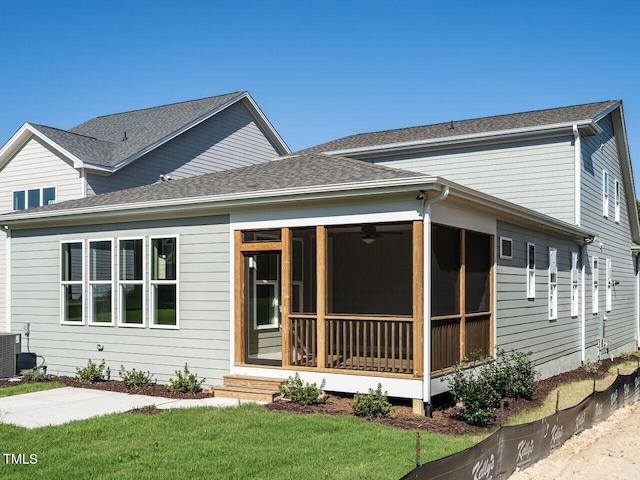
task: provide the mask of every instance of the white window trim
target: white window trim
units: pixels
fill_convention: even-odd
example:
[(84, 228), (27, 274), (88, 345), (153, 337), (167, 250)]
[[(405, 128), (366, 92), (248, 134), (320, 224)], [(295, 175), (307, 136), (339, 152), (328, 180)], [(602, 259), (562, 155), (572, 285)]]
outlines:
[(50, 186), (39, 187), (29, 188), (24, 188), (12, 190), (11, 197), (12, 211), (20, 211), (13, 208), (14, 204), (13, 200), (15, 192), (23, 192), (24, 194), (25, 210), (29, 208), (28, 201), (28, 190), (34, 190), (38, 189), (40, 192), (40, 206), (46, 206), (43, 203), (43, 193), (45, 189), (54, 188), (54, 203), (56, 203), (58, 199), (57, 195), (58, 191), (57, 186), (50, 185)]
[[(146, 286), (148, 275), (146, 256), (147, 251), (146, 246), (145, 237), (123, 237), (117, 239), (117, 251), (115, 254), (117, 261), (117, 284), (118, 326), (128, 328), (146, 328), (147, 322), (147, 290)], [(142, 280), (120, 280), (120, 242), (139, 239), (142, 243)], [(122, 321), (123, 307), (122, 302), (124, 297), (122, 294), (122, 287), (125, 285), (142, 285), (142, 324), (126, 323)]]
[[(528, 241), (526, 252), (526, 277), (527, 299), (535, 299), (536, 282), (535, 277), (536, 273), (535, 260), (535, 244)], [(529, 260), (530, 250), (532, 247), (534, 253), (533, 266), (532, 268)]]
[(606, 312), (611, 312), (612, 308), (612, 289), (613, 285), (612, 270), (612, 263), (611, 259), (606, 259)]
[[(149, 328), (158, 329), (164, 329), (175, 330), (179, 329), (180, 321), (180, 293), (179, 282), (180, 276), (179, 245), (180, 243), (178, 234), (168, 234), (166, 235), (149, 236), (148, 241), (148, 248), (149, 256), (148, 265), (149, 305), (148, 309), (149, 315)], [(153, 260), (153, 250), (151, 246), (154, 239), (162, 239), (165, 238), (175, 238), (176, 272), (176, 280), (152, 280), (152, 273), (153, 269), (151, 263)], [(176, 285), (176, 325), (162, 325), (154, 323), (154, 312), (153, 307), (155, 298), (154, 295), (154, 285), (164, 285)]]
[[(512, 238), (506, 237), (501, 235), (499, 240), (500, 242), (500, 259), (505, 259), (512, 260), (513, 258), (513, 242)], [(511, 247), (511, 253), (506, 255), (503, 251), (503, 241), (506, 241), (510, 243)]]
[(599, 295), (598, 288), (599, 266), (599, 262), (598, 257), (592, 257), (592, 313), (596, 315), (599, 311)]
[[(60, 241), (59, 246), (58, 253), (60, 261), (59, 268), (59, 278), (60, 286), (59, 290), (60, 298), (60, 324), (65, 325), (86, 325), (86, 314), (85, 316), (86, 297), (84, 285), (86, 266), (85, 254), (86, 248), (85, 240), (76, 239), (74, 240), (68, 240)], [(62, 245), (80, 242), (82, 248), (81, 255), (81, 281), (62, 281)], [(82, 289), (81, 322), (65, 321), (65, 299), (64, 286), (68, 285), (81, 285)]]
[(603, 169), (602, 181), (603, 203), (603, 216), (608, 219), (609, 216), (609, 175), (607, 171)]
[[(87, 267), (87, 294), (89, 305), (88, 324), (92, 326), (107, 326), (111, 327), (115, 325), (115, 308), (116, 294), (114, 290), (114, 271), (115, 267), (114, 248), (115, 242), (113, 238), (92, 239), (87, 240), (87, 250), (86, 254), (88, 259)], [(111, 280), (91, 280), (91, 266), (90, 262), (91, 250), (91, 243), (105, 242), (107, 241), (111, 243)], [(93, 285), (111, 285), (111, 322), (93, 322)]]
[(549, 320), (557, 320), (558, 316), (557, 305), (558, 305), (557, 272), (557, 249), (550, 247), (549, 250), (549, 314)]
[(619, 180), (615, 179), (614, 182), (614, 218), (616, 223), (620, 223), (620, 215), (621, 193), (621, 185)]
[(571, 316), (576, 318), (579, 314), (579, 257), (578, 252), (571, 252)]

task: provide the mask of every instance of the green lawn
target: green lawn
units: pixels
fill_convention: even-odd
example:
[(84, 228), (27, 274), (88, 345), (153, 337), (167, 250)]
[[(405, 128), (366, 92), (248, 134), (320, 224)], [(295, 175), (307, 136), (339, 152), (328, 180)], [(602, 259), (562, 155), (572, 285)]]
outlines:
[[(129, 479), (190, 479), (197, 478), (240, 479), (396, 479), (413, 469), (415, 456), (415, 433), (396, 429), (357, 418), (320, 415), (300, 415), (269, 411), (260, 406), (250, 404), (235, 408), (216, 409), (204, 408), (170, 410), (154, 415), (132, 414), (116, 414), (67, 424), (30, 430), (0, 423), (0, 443), (3, 453), (37, 455), (37, 463), (32, 465), (10, 465), (0, 456), (0, 478)], [(422, 463), (472, 446), (480, 438), (468, 437), (452, 437), (422, 432)]]
[[(28, 393), (44, 390), (47, 390), (66, 386), (64, 384), (57, 382), (38, 382), (36, 383), (18, 384), (15, 386), (3, 388), (0, 388), (0, 397), (4, 397)], [(0, 462), (2, 459), (0, 457)]]

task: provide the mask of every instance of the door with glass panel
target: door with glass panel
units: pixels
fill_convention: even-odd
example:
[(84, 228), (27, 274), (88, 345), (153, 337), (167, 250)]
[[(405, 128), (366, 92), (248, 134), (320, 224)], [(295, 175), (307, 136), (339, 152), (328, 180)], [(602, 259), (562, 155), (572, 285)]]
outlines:
[(282, 365), (281, 305), (280, 252), (258, 252), (245, 254), (244, 260), (245, 276), (245, 301), (246, 363), (252, 363), (278, 366)]

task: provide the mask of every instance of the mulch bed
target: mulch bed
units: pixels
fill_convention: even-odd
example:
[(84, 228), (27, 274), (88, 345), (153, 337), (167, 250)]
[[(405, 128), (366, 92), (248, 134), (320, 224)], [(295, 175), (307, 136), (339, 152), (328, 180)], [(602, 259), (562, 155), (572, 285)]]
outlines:
[[(446, 394), (434, 397), (434, 409), (432, 418), (414, 415), (409, 401), (402, 399), (390, 399), (393, 405), (391, 416), (387, 418), (369, 420), (405, 430), (421, 430), (453, 435), (471, 434), (489, 431), (495, 428), (499, 422), (499, 412), (495, 417), (493, 423), (486, 427), (478, 427), (467, 424), (459, 418), (450, 396)], [(71, 377), (47, 376), (48, 380), (60, 382), (68, 386), (79, 388), (88, 388), (127, 393), (182, 399), (195, 399), (213, 397), (212, 393), (174, 393), (169, 391), (166, 385), (153, 385), (128, 391), (123, 382), (115, 380), (93, 383), (81, 382)], [(523, 399), (505, 399), (504, 420), (525, 409), (542, 405), (546, 397), (560, 384), (578, 380), (593, 379), (593, 374), (588, 373), (583, 367), (539, 381), (535, 397), (530, 401)], [(290, 402), (280, 400), (266, 406), (268, 410), (305, 414), (353, 415), (350, 404), (352, 396), (329, 393), (326, 397), (325, 403), (315, 406), (304, 407)], [(604, 378), (611, 366), (622, 362), (621, 357), (613, 360), (606, 359), (600, 362), (597, 378)], [(154, 414), (163, 411), (154, 407), (145, 407), (130, 411), (131, 413)], [(19, 383), (0, 379), (0, 388), (17, 385)]]

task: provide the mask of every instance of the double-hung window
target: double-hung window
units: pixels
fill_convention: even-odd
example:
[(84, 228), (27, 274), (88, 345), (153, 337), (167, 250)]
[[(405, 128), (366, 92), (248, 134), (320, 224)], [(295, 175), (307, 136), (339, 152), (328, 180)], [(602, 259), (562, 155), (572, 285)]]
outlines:
[(178, 247), (178, 237), (163, 237), (161, 238), (151, 238), (150, 242), (151, 246), (150, 259), (151, 264), (150, 273), (150, 291), (151, 297), (150, 310), (151, 327), (178, 328), (178, 273), (177, 269)]
[(606, 259), (606, 311), (609, 312), (612, 310), (612, 291), (613, 287), (612, 268), (612, 264), (611, 259)]
[(571, 255), (571, 316), (574, 317), (578, 316), (579, 290), (578, 284), (579, 276), (579, 261), (578, 252), (572, 252)]
[(614, 216), (615, 222), (620, 223), (620, 214), (621, 192), (621, 188), (619, 180), (614, 180), (614, 196), (615, 194), (614, 203)]
[(549, 248), (549, 320), (555, 320), (558, 318), (557, 311), (557, 250), (554, 248)]
[(536, 289), (535, 280), (535, 243), (527, 243), (527, 279), (526, 277), (527, 285), (527, 299), (535, 299), (535, 287)]
[(61, 323), (80, 324), (84, 323), (83, 274), (83, 256), (84, 250), (82, 241), (77, 241), (73, 242), (61, 242)]
[(598, 257), (593, 257), (592, 264), (592, 313), (597, 314), (599, 310), (598, 301), (599, 303), (598, 284), (599, 271), (598, 262)]
[(114, 311), (113, 306), (113, 284), (112, 275), (113, 267), (112, 240), (98, 240), (89, 242), (89, 275), (90, 319), (90, 324), (98, 324), (109, 325), (113, 324), (113, 315)]
[(603, 182), (602, 186), (603, 194), (603, 216), (608, 218), (609, 214), (609, 175), (607, 171), (603, 170)]
[(129, 326), (145, 326), (145, 317), (144, 313), (145, 309), (144, 266), (144, 241), (141, 237), (137, 239), (120, 239), (118, 248), (119, 254), (119, 275), (118, 279), (119, 287), (119, 324)]

